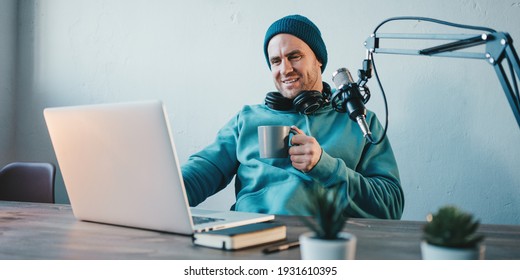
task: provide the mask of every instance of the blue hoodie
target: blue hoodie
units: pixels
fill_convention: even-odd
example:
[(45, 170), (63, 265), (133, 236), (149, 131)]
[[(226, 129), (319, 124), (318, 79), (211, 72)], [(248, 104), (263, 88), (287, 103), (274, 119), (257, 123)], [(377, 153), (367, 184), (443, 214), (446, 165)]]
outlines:
[[(292, 111), (276, 111), (264, 105), (246, 106), (219, 131), (214, 142), (193, 156), (181, 167), (190, 205), (195, 206), (227, 186), (236, 174), (235, 183), (236, 202), (230, 209), (241, 211), (289, 215), (303, 213), (302, 204), (302, 188), (343, 186), (345, 199), (349, 199), (348, 215), (354, 217), (400, 219), (404, 205), (404, 197), (400, 183), (397, 165), (388, 138), (378, 145), (369, 144), (362, 135), (357, 123), (349, 119), (348, 115), (334, 111), (330, 105), (323, 108), (311, 115), (305, 115)], [(315, 137), (323, 150), (320, 160), (310, 172), (304, 173), (294, 168), (289, 158), (273, 159), (260, 158), (258, 140), (257, 127), (263, 125), (294, 125), (303, 130), (307, 135)], [(367, 121), (376, 140), (382, 135), (382, 126), (373, 113), (368, 111)]]

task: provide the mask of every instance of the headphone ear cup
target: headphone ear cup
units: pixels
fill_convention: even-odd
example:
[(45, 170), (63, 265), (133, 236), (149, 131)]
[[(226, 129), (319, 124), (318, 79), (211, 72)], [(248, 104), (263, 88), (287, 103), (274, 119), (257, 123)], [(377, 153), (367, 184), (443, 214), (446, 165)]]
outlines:
[(318, 91), (302, 91), (299, 95), (295, 97), (292, 103), (296, 111), (307, 115), (313, 113), (322, 107), (326, 103), (326, 99), (324, 98), (322, 93)]
[(293, 109), (303, 114), (311, 114), (318, 110), (327, 104), (332, 94), (331, 91), (331, 87), (325, 82), (323, 82), (323, 92), (315, 91), (303, 91), (297, 95), (294, 99), (290, 99), (286, 98), (278, 92), (270, 92), (266, 94), (265, 101), (265, 105), (272, 109), (276, 110), (285, 111), (289, 111)]
[(265, 101), (265, 105), (272, 109), (284, 111), (287, 111), (292, 109), (293, 101), (284, 97), (278, 92), (268, 92), (266, 96)]
[[(323, 86), (323, 93), (322, 93), (325, 99), (329, 100), (332, 94), (332, 92), (331, 88), (329, 84), (325, 82), (322, 82)], [(324, 101), (327, 102), (329, 101)]]

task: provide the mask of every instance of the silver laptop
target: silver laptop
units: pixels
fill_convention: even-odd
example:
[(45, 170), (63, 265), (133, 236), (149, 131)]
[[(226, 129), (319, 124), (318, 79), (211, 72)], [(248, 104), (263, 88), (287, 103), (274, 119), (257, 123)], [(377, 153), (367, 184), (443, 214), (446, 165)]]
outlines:
[(44, 115), (75, 218), (81, 220), (134, 227), (189, 235), (193, 233), (266, 221), (275, 219), (274, 215), (244, 212), (203, 210), (189, 207), (183, 180), (167, 116), (162, 101), (146, 101), (140, 102), (48, 108), (44, 110)]

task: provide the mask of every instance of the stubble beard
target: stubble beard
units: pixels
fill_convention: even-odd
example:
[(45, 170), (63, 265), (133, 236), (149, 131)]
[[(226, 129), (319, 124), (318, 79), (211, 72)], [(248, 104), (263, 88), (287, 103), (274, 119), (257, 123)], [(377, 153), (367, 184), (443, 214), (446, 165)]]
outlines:
[(314, 88), (317, 81), (318, 77), (314, 77), (307, 81), (310, 81), (310, 83), (304, 81), (302, 75), (298, 75), (297, 77), (298, 81), (295, 82), (300, 84), (299, 85), (299, 86), (294, 87), (290, 86), (286, 86), (282, 81), (277, 81), (276, 86), (281, 95), (289, 99), (293, 99), (297, 96), (303, 91), (316, 90)]

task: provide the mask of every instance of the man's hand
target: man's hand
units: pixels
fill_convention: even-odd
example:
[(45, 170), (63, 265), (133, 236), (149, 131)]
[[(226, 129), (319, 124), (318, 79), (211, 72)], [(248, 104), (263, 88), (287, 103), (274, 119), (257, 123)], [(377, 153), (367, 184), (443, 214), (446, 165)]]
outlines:
[(291, 131), (298, 133), (292, 137), (291, 141), (292, 147), (290, 147), (289, 152), (290, 158), (292, 162), (293, 167), (303, 172), (308, 172), (313, 169), (320, 159), (322, 152), (322, 148), (314, 137), (308, 136), (301, 130), (295, 126), (291, 126)]

